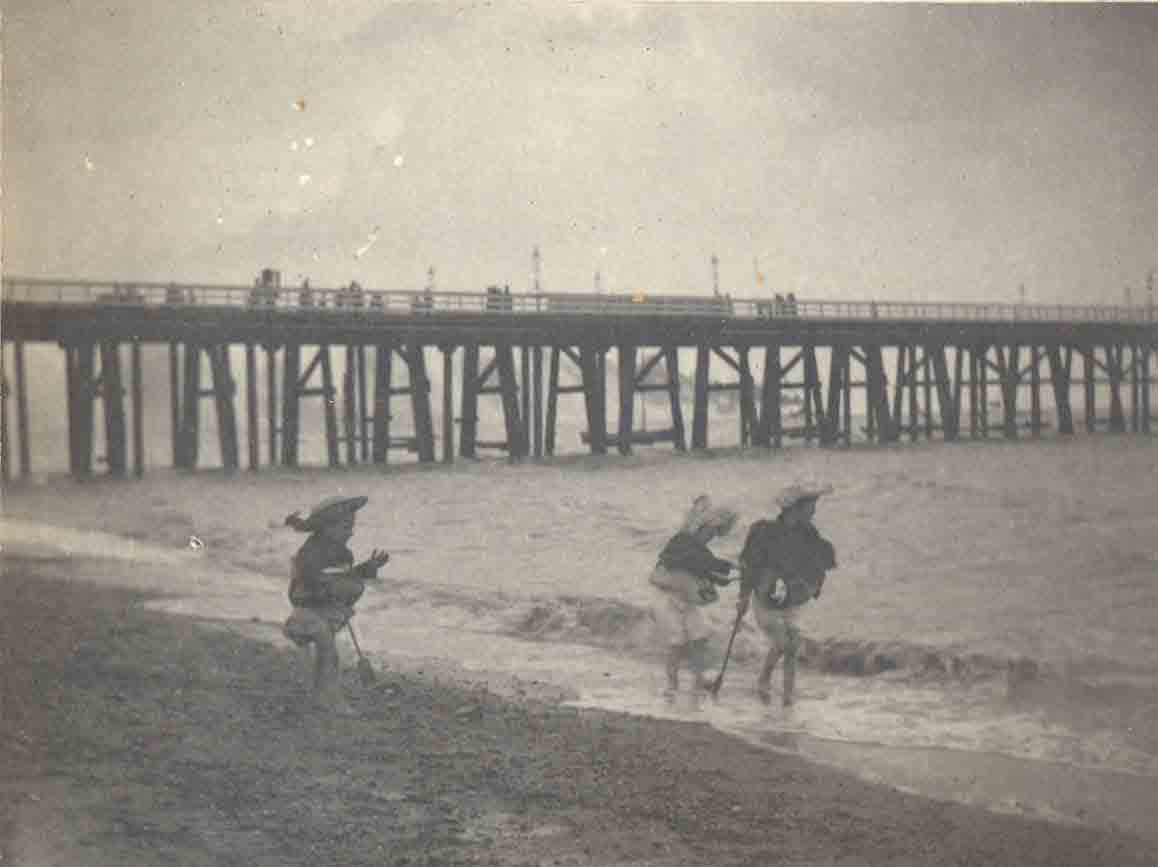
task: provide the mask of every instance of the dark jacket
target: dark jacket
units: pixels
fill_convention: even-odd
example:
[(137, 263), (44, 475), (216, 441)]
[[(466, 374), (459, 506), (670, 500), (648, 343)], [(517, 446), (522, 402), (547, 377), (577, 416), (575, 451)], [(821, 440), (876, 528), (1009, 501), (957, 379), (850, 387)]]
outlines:
[(685, 571), (700, 578), (722, 585), (729, 583), (725, 577), (733, 566), (730, 561), (716, 557), (705, 544), (690, 534), (682, 531), (671, 538), (659, 555), (659, 563), (668, 569)]
[(376, 571), (372, 564), (366, 563), (355, 566), (353, 553), (346, 546), (331, 539), (320, 533), (313, 533), (293, 557), (289, 598), (291, 604), (301, 607), (322, 607), (334, 604), (352, 605), (361, 594), (358, 585), (375, 577)]
[[(740, 557), (742, 568), (741, 593), (755, 592), (763, 604), (778, 608), (795, 607), (819, 596), (826, 572), (836, 566), (835, 549), (812, 524), (788, 525), (779, 517), (773, 521), (759, 520), (751, 526)], [(788, 587), (787, 598), (779, 603), (772, 602), (767, 596), (775, 587), (776, 579), (782, 580)]]

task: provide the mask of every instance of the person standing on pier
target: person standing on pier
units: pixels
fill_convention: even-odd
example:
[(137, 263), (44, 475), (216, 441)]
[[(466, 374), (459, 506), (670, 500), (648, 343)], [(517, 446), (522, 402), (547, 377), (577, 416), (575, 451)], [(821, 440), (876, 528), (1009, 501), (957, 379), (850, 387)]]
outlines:
[(820, 597), (826, 574), (836, 566), (835, 550), (812, 523), (819, 497), (832, 491), (830, 487), (791, 485), (776, 498), (781, 511), (775, 520), (760, 520), (751, 526), (740, 556), (741, 585), (737, 613), (737, 622), (744, 617), (753, 599), (755, 620), (771, 644), (757, 681), (757, 695), (766, 704), (771, 702), (770, 681), (777, 664), (783, 659), (783, 685), (782, 702), (785, 707), (793, 704), (797, 655), (802, 641), (798, 621), (799, 609), (808, 602)]
[(354, 606), (364, 593), (366, 582), (377, 578), (378, 569), (390, 559), (386, 551), (375, 549), (367, 560), (355, 565), (353, 555), (347, 545), (354, 532), (356, 513), (368, 500), (366, 496), (328, 498), (319, 503), (304, 520), (297, 511), (285, 518), (285, 523), (297, 531), (311, 534), (292, 559), (291, 580), (288, 594), (293, 610), (283, 627), (284, 635), (300, 647), (315, 646), (313, 696), (320, 705), (346, 712), (347, 708), (341, 696), (339, 675), (340, 666), (335, 637), (354, 614)]
[(707, 546), (714, 539), (728, 534), (736, 523), (737, 515), (731, 509), (714, 507), (708, 495), (701, 495), (695, 500), (680, 529), (665, 545), (648, 580), (655, 590), (654, 616), (666, 645), (665, 670), (667, 681), (666, 695), (673, 699), (679, 689), (679, 673), (682, 663), (686, 661), (696, 679), (695, 688), (706, 689), (711, 685), (704, 677), (709, 631), (701, 608), (719, 600), (717, 587), (730, 584), (729, 573), (736, 567), (729, 561), (715, 556)]

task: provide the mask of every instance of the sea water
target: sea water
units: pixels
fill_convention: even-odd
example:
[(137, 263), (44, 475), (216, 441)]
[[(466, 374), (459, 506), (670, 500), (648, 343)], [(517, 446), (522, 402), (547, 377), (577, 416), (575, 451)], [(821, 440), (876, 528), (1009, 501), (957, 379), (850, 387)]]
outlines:
[[(286, 513), (334, 493), (368, 494), (352, 546), (359, 556), (378, 546), (393, 552), (381, 586), (367, 593), (356, 620), (362, 645), (382, 664), (408, 657), (442, 657), (479, 672), (504, 672), (565, 687), (577, 703), (637, 713), (692, 718), (773, 748), (787, 748), (920, 790), (929, 781), (895, 756), (916, 750), (1042, 767), (1039, 789), (1056, 773), (1107, 774), (1158, 781), (1158, 486), (1154, 485), (1156, 446), (1149, 438), (1106, 436), (1016, 443), (992, 442), (824, 450), (807, 448), (691, 456), (656, 450), (640, 457), (573, 458), (545, 466), (487, 463), (377, 472), (278, 471), (256, 476), (152, 476), (139, 483), (77, 487), (56, 481), (15, 491), (5, 502), (10, 527), (55, 524), (131, 536), (136, 557), (175, 549), (200, 564), (189, 576), (215, 563), (249, 577), (183, 588), (192, 595), (163, 604), (185, 613), (276, 621), (287, 613), (283, 595), (289, 558), (302, 539), (282, 524)], [(739, 630), (720, 700), (665, 702), (646, 574), (692, 499), (702, 492), (742, 513), (737, 533), (712, 545), (719, 555), (735, 559), (750, 521), (775, 515), (775, 492), (800, 477), (833, 484), (835, 493), (820, 502), (815, 523), (837, 549), (838, 567), (801, 617), (806, 640), (795, 708), (766, 708), (753, 699), (752, 684), (765, 644), (747, 623)], [(733, 623), (735, 591), (729, 588), (708, 612), (717, 666)], [(181, 594), (183, 578), (158, 562), (168, 589)], [(1114, 783), (1112, 789), (1131, 793), (1122, 813), (1139, 801), (1128, 785)], [(1079, 812), (1076, 795), (1053, 812)]]

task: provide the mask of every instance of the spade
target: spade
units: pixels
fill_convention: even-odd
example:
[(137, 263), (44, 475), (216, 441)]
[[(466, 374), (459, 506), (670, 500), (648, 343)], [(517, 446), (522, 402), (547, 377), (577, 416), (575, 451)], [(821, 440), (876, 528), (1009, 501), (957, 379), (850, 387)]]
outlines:
[(357, 670), (359, 679), (363, 686), (369, 687), (374, 685), (376, 681), (376, 675), (371, 663), (362, 653), (359, 645), (351, 622), (347, 621), (347, 627), (355, 648), (358, 657)]

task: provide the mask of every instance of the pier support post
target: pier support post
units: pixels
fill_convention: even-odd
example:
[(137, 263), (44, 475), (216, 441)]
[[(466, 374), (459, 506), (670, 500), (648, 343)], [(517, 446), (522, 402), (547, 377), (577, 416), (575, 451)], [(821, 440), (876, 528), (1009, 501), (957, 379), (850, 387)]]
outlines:
[(533, 455), (537, 460), (543, 457), (543, 347), (536, 344), (533, 348), (533, 366), (532, 381), (533, 393), (532, 410), (533, 418), (532, 427)]
[(673, 444), (677, 451), (684, 453), (687, 449), (684, 420), (682, 410), (682, 389), (679, 371), (678, 348), (673, 345), (668, 345), (663, 348), (665, 366), (667, 374), (667, 385), (673, 434)]
[(969, 348), (969, 391), (970, 413), (970, 438), (977, 438), (980, 424), (980, 416), (978, 403), (979, 399), (979, 367), (976, 346)]
[(388, 459), (390, 428), (390, 395), (391, 389), (393, 344), (386, 340), (381, 340), (375, 347), (374, 402), (372, 422), (372, 459), (375, 464), (385, 464)]
[(495, 346), (496, 360), (507, 442), (508, 456), (512, 459), (519, 459), (525, 456), (525, 449), (523, 443), (523, 427), (520, 417), (520, 404), (519, 385), (516, 377), (514, 351), (510, 343), (503, 343)]
[(1141, 368), (1141, 415), (1142, 431), (1148, 435), (1151, 431), (1151, 388), (1150, 367), (1151, 347), (1149, 343), (1142, 345)]
[(346, 344), (345, 363), (342, 380), (342, 416), (343, 430), (342, 434), (346, 445), (346, 462), (352, 466), (358, 462), (358, 433), (357, 420), (358, 416), (355, 348), (354, 344)]
[(136, 478), (143, 478), (145, 463), (144, 424), (142, 353), (140, 341), (134, 338), (130, 344), (130, 368), (131, 384), (133, 473)]
[(917, 442), (920, 437), (920, 411), (918, 390), (920, 384), (918, 378), (919, 368), (916, 344), (909, 344), (908, 349), (908, 367), (907, 383), (909, 402), (909, 436), (911, 442)]
[(697, 348), (694, 390), (692, 448), (696, 450), (708, 448), (708, 432), (709, 416), (708, 393), (711, 349), (708, 344), (701, 342)]
[(780, 347), (778, 343), (769, 341), (765, 346), (765, 358), (759, 415), (756, 428), (755, 443), (759, 447), (769, 448), (773, 446), (779, 448), (781, 444), (781, 386)]
[(213, 392), (217, 416), (217, 424), (222, 464), (227, 473), (235, 472), (239, 467), (239, 453), (238, 432), (234, 402), (235, 386), (231, 371), (229, 344), (219, 344), (208, 349), (213, 380)]
[[(320, 362), (322, 379), (321, 396), (322, 400), (328, 463), (331, 468), (340, 466), (339, 440), (336, 405), (336, 396), (329, 344), (324, 344), (319, 347), (315, 362)], [(309, 370), (298, 384), (300, 391), (309, 377)]]
[(1017, 399), (1021, 376), (1019, 356), (1021, 348), (1016, 343), (1008, 347), (1008, 356), (1003, 347), (996, 347), (997, 360), (1001, 383), (1003, 406), (1003, 433), (1007, 439), (1017, 439), (1019, 435), (1017, 412)]
[(752, 374), (749, 354), (751, 349), (747, 346), (742, 346), (738, 348), (740, 404), (740, 447), (748, 447), (755, 442), (757, 434), (758, 413), (756, 407), (754, 378)]
[(476, 447), (478, 424), (479, 344), (472, 340), (464, 346), (461, 422), (460, 441), (460, 454), (464, 457), (473, 459), (476, 455)]
[(532, 405), (530, 409), (532, 413), (532, 426), (530, 430), (535, 458), (543, 457), (543, 347), (536, 344), (533, 351), (532, 360)]
[(846, 447), (851, 446), (853, 436), (852, 407), (852, 387), (851, 368), (853, 357), (851, 347), (846, 346), (841, 367), (842, 418), (841, 431), (841, 438)]
[(93, 451), (93, 430), (94, 414), (93, 401), (95, 394), (94, 374), (95, 366), (95, 344), (90, 341), (84, 341), (74, 345), (74, 363), (70, 394), (70, 400), (74, 408), (75, 427), (73, 441), (73, 474), (79, 479), (91, 478), (92, 473)]
[(443, 356), (442, 416), (443, 450), (443, 463), (448, 464), (453, 463), (454, 455), (454, 428), (455, 422), (453, 400), (453, 364), (455, 348), (453, 345), (443, 345), (441, 349)]
[(1125, 420), (1121, 395), (1123, 349), (1122, 345), (1107, 344), (1105, 348), (1106, 368), (1108, 373), (1111, 403), (1110, 408), (1109, 430), (1116, 433), (1121, 433), (1125, 431)]
[(815, 437), (823, 437), (826, 424), (824, 404), (815, 344), (807, 341), (801, 348), (801, 356), (803, 360), (804, 373), (805, 440), (809, 441)]
[(587, 343), (580, 348), (580, 359), (587, 414), (589, 445), (592, 454), (605, 454), (607, 450), (606, 437), (606, 398), (604, 352), (602, 347)]
[(366, 344), (360, 342), (355, 346), (357, 417), (357, 434), (360, 441), (360, 458), (362, 463), (368, 462), (370, 458), (370, 427), (371, 417), (367, 403), (369, 390), (367, 378)]
[(954, 362), (954, 377), (952, 391), (953, 417), (955, 421), (955, 436), (960, 438), (961, 426), (961, 416), (965, 349), (958, 345), (955, 349)]
[(634, 344), (619, 344), (618, 349), (618, 377), (617, 390), (619, 406), (618, 411), (618, 424), (616, 438), (617, 449), (621, 455), (629, 455), (632, 451), (632, 437), (634, 426), (635, 378), (636, 373), (637, 349)]
[(1039, 346), (1035, 342), (1030, 349), (1031, 358), (1030, 369), (1031, 435), (1036, 438), (1041, 437), (1043, 425), (1041, 402), (1041, 379), (1040, 364), (1042, 356)]
[(1064, 359), (1059, 344), (1051, 344), (1047, 350), (1050, 368), (1050, 376), (1058, 422), (1059, 433), (1063, 435), (1072, 435), (1074, 431), (1071, 405), (1070, 401), (1072, 350), (1069, 346), (1065, 347)]
[[(24, 346), (23, 341), (15, 341), (13, 349), (14, 357), (14, 371), (19, 462), (21, 475), (26, 480), (31, 474), (31, 456), (27, 382), (25, 365)], [(5, 439), (4, 449), (9, 451), (10, 443)]]
[(1096, 371), (1094, 361), (1094, 351), (1091, 345), (1082, 346), (1084, 381), (1084, 416), (1086, 433), (1095, 432), (1097, 423), (1096, 412), (1096, 400), (1095, 381)]
[(547, 456), (555, 455), (556, 439), (557, 411), (561, 348), (553, 345), (550, 356), (547, 389), (547, 399), (545, 419), (545, 426), (544, 451)]
[(530, 444), (532, 439), (531, 422), (532, 401), (531, 378), (531, 351), (529, 346), (525, 344), (520, 347), (520, 368), (519, 387), (522, 429), (520, 439), (523, 445), (523, 456), (530, 454)]
[(989, 345), (981, 345), (977, 348), (980, 354), (978, 359), (979, 393), (979, 414), (981, 437), (987, 439), (989, 436), (989, 382), (988, 378), (990, 362), (988, 357)]
[(848, 358), (848, 347), (838, 342), (832, 346), (830, 352), (827, 406), (822, 418), (819, 434), (819, 440), (822, 445), (829, 446), (834, 445), (839, 439), (845, 370)]
[(868, 374), (870, 431), (874, 422), (881, 443), (890, 442), (896, 440), (897, 430), (889, 411), (888, 386), (882, 348), (878, 343), (864, 347), (868, 364)]
[(181, 407), (181, 390), (179, 344), (171, 341), (168, 345), (169, 375), (170, 418), (170, 424), (172, 455), (172, 466), (176, 468), (183, 466), (183, 429)]
[(298, 463), (298, 435), (300, 420), (300, 397), (299, 384), (301, 353), (301, 345), (295, 342), (285, 344), (283, 352), (282, 400), (281, 447), (281, 464), (287, 467), (296, 467)]
[(633, 344), (620, 344), (618, 348), (618, 386), (619, 404), (617, 442), (617, 447), (620, 454), (625, 456), (631, 454), (634, 419), (635, 385), (637, 346)]
[(201, 380), (201, 346), (190, 342), (184, 346), (184, 364), (181, 435), (181, 459), (180, 466), (185, 469), (193, 469), (197, 466), (199, 454), (199, 432)]
[(7, 484), (11, 478), (10, 458), (11, 446), (8, 405), (10, 389), (6, 369), (1, 355), (0, 358), (0, 480)]
[(267, 419), (268, 459), (271, 466), (277, 464), (279, 460), (278, 390), (277, 383), (277, 368), (276, 357), (277, 347), (268, 343), (265, 348), (267, 383)]
[(430, 396), (430, 383), (425, 360), (425, 346), (417, 341), (409, 343), (406, 357), (410, 376), (411, 401), (414, 422), (417, 454), (420, 462), (429, 464), (435, 460), (435, 439)]
[(927, 343), (922, 347), (921, 374), (924, 378), (925, 418), (925, 439), (932, 442), (933, 436), (933, 390), (933, 380), (930, 362), (930, 354), (932, 347)]
[(259, 444), (260, 440), (257, 379), (256, 348), (252, 342), (246, 342), (245, 347), (246, 375), (246, 403), (247, 449), (248, 463), (251, 471), (258, 471), (260, 464), (260, 455)]
[(949, 378), (948, 366), (946, 356), (946, 347), (942, 345), (926, 346), (926, 352), (931, 355), (934, 376), (936, 384), (942, 431), (944, 440), (951, 442), (958, 438), (959, 426), (958, 409), (954, 396), (954, 390)]
[(893, 407), (892, 416), (895, 421), (896, 429), (896, 439), (899, 440), (904, 427), (903, 423), (904, 393), (907, 377), (905, 364), (908, 350), (907, 344), (901, 343), (896, 347), (895, 379), (893, 389)]

